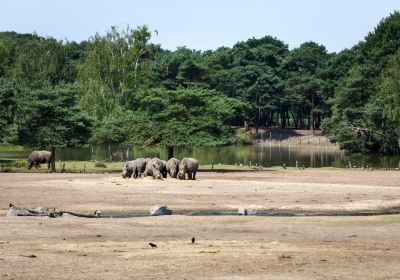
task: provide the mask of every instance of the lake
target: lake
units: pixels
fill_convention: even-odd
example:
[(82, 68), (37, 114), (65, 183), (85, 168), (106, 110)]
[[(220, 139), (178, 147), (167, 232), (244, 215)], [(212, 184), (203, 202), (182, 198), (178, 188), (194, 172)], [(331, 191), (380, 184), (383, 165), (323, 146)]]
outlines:
[[(207, 147), (176, 147), (174, 151), (176, 158), (180, 159), (186, 156), (191, 156), (197, 158), (201, 164), (219, 164), (258, 164), (266, 167), (273, 166), (278, 166), (285, 164), (288, 166), (296, 166), (296, 161), (308, 167), (346, 167), (350, 162), (352, 166), (362, 167), (387, 168), (398, 168), (400, 164), (400, 156), (368, 155), (350, 154), (334, 145), (319, 146), (315, 145), (283, 145), (263, 143), (253, 145), (241, 146)], [(86, 161), (93, 160), (102, 161), (108, 158), (108, 150), (106, 147), (88, 148), (71, 148), (57, 149), (56, 154), (56, 160), (67, 161), (73, 160), (80, 161)], [(141, 157), (152, 157), (156, 156), (162, 159), (167, 159), (167, 151), (165, 147), (149, 147), (145, 148), (135, 147), (130, 148), (130, 159)], [(16, 159), (26, 159), (31, 149), (20, 147), (12, 147), (8, 148), (4, 146), (0, 148), (0, 163), (6, 163)], [(112, 147), (113, 161), (119, 161), (127, 159), (127, 149), (121, 150), (117, 147)]]

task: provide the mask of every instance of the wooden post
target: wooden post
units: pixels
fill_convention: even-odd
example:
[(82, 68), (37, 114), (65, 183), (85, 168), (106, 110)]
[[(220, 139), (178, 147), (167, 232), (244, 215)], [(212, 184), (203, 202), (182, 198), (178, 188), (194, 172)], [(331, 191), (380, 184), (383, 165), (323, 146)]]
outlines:
[(51, 172), (54, 173), (56, 172), (55, 159), (56, 149), (57, 148), (53, 147), (51, 149), (52, 158), (51, 156)]
[(83, 169), (83, 173), (85, 173), (86, 169), (86, 164), (84, 163)]

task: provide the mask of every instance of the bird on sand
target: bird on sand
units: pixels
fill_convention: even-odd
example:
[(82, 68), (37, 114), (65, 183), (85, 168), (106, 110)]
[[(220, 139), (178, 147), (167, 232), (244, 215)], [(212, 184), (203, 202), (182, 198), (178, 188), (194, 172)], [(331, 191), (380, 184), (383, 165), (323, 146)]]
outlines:
[(147, 243), (153, 248), (157, 248), (157, 245), (153, 243), (149, 242), (151, 243)]
[(192, 237), (191, 242), (193, 245), (195, 242), (195, 237)]

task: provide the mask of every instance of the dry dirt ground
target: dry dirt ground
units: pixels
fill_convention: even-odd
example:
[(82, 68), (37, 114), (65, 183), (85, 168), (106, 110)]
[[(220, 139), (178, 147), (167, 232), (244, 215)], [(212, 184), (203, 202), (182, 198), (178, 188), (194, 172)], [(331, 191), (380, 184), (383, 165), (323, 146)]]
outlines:
[[(99, 219), (30, 217), (5, 217), (9, 202), (25, 207), (54, 207), (58, 209), (87, 212), (100, 209), (105, 213), (147, 211), (153, 204), (167, 204), (173, 211), (212, 210), (235, 210), (239, 207), (252, 207), (262, 210), (291, 211), (356, 211), (400, 209), (400, 172), (387, 171), (315, 170), (301, 170), (219, 173), (199, 172), (197, 181), (180, 181), (172, 179), (157, 182), (151, 179), (123, 180), (119, 175), (61, 174), (0, 174), (0, 279), (400, 279), (400, 215), (360, 217), (272, 217), (230, 216), (189, 216), (177, 215), (158, 217), (110, 218)], [(147, 242), (157, 243), (158, 247), (152, 250)], [(196, 236), (196, 244), (189, 243), (192, 236)]]

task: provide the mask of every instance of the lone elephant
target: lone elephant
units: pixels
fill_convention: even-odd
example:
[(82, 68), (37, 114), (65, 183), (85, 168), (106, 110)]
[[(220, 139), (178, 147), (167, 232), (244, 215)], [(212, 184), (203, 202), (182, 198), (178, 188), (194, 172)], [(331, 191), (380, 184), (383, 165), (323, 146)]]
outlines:
[(186, 176), (187, 173), (188, 175), (188, 179), (191, 180), (195, 180), (196, 173), (198, 169), (199, 163), (197, 159), (193, 158), (183, 158), (179, 165), (179, 167), (178, 178), (184, 180)]
[(36, 170), (38, 168), (39, 164), (46, 163), (48, 167), (49, 170), (52, 159), (52, 153), (49, 151), (43, 150), (41, 151), (32, 151), (27, 160), (27, 168), (30, 169), (33, 167), (31, 166), (35, 166)]
[(177, 178), (177, 175), (179, 171), (179, 166), (180, 162), (179, 160), (175, 158), (172, 158), (168, 160), (166, 166), (167, 171), (171, 178)]

